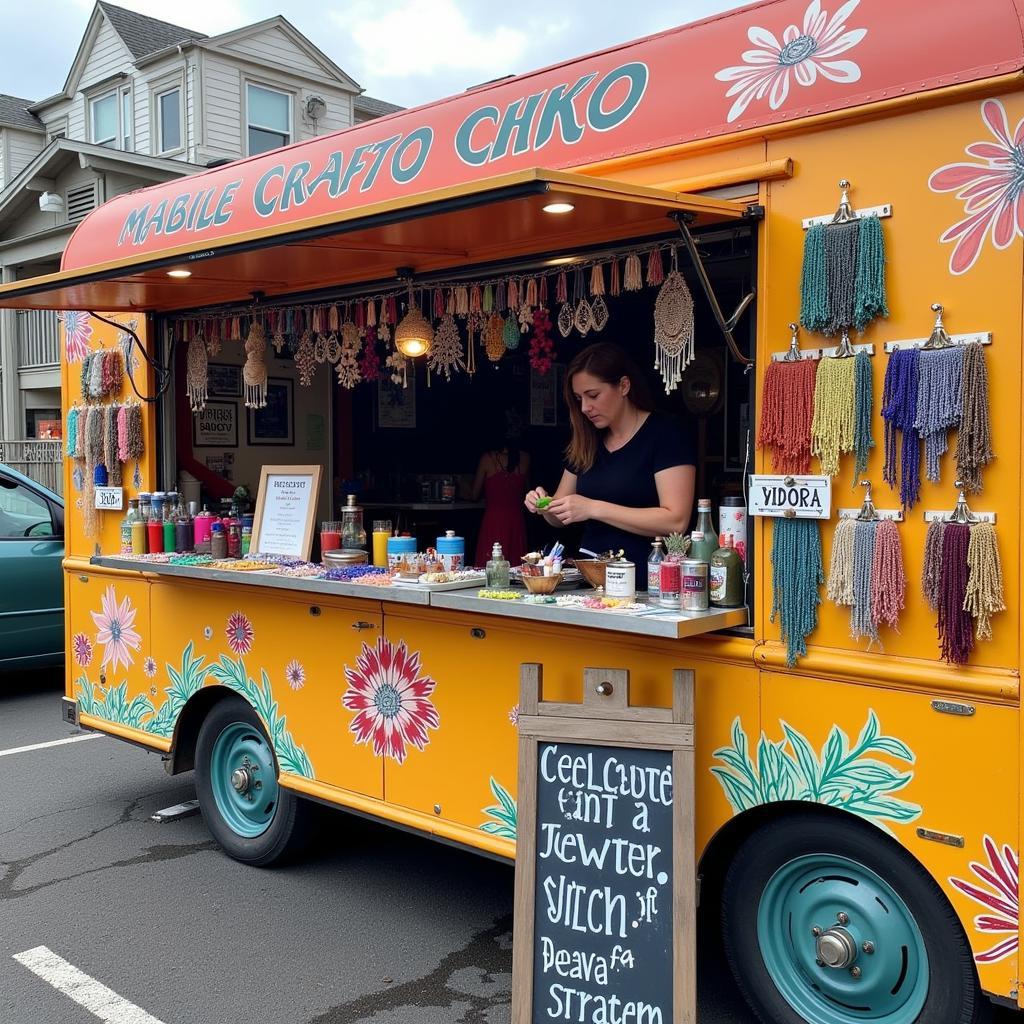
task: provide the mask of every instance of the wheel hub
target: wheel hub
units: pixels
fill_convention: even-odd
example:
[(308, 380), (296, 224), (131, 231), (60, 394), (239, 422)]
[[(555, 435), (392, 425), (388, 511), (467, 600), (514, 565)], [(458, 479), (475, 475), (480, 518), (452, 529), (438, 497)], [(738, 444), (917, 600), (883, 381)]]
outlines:
[(231, 784), (236, 791), (240, 794), (245, 794), (249, 791), (252, 781), (252, 776), (249, 768), (244, 766), (233, 770), (231, 777)]
[(816, 959), (826, 967), (836, 969), (847, 969), (852, 965), (857, 955), (857, 942), (846, 928), (835, 926), (821, 933), (816, 939)]

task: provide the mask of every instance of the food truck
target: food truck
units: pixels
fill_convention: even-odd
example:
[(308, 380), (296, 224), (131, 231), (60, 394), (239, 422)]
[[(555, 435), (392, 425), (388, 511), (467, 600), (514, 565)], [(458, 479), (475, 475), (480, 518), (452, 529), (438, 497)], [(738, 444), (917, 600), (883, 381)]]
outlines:
[[(1021, 404), (1024, 200), (1024, 8), (1015, 0), (936, 5), (858, 0), (771, 0), (301, 143), (109, 200), (78, 225), (57, 273), (0, 287), (3, 306), (61, 310), (65, 425), (67, 720), (161, 753), (171, 774), (194, 769), (205, 821), (227, 853), (249, 864), (271, 864), (298, 843), (315, 800), (504, 859), (516, 857), (517, 705), (521, 664), (542, 664), (546, 699), (578, 703), (585, 668), (628, 668), (636, 701), (668, 708), (673, 670), (692, 669), (695, 682), (695, 846), (702, 928), (720, 929), (737, 984), (764, 1021), (941, 1023), (978, 1021), (987, 1000), (1024, 1006), (1019, 988)], [(433, 482), (474, 467), (487, 411), (518, 409), (534, 456), (533, 483), (555, 489), (566, 432), (559, 368), (594, 338), (615, 340), (651, 370), (661, 406), (693, 425), (698, 441), (697, 496), (745, 511), (743, 606), (672, 612), (570, 590), (533, 603), (518, 595), (404, 585), (308, 565), (313, 523), (337, 519), (348, 491), (376, 518), (403, 519), (419, 550), (474, 529), (465, 488), (446, 511)], [(198, 486), (211, 515), (239, 483), (255, 494), (262, 476), (261, 514), (306, 551), (267, 566), (259, 541), (237, 564), (185, 552), (133, 556), (128, 500)], [(297, 516), (267, 502), (273, 483), (303, 492)], [(537, 547), (557, 538), (532, 521)]]

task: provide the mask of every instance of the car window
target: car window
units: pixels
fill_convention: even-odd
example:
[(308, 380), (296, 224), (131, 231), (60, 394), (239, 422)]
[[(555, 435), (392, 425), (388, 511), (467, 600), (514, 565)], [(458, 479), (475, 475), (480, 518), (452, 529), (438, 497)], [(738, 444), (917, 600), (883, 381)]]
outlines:
[(0, 538), (47, 537), (54, 533), (50, 508), (46, 500), (19, 483), (0, 478)]

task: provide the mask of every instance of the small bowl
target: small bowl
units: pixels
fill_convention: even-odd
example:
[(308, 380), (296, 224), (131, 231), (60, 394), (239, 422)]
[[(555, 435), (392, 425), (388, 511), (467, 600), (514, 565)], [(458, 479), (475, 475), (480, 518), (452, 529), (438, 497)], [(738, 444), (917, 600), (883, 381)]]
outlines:
[(607, 562), (595, 559), (576, 559), (575, 563), (587, 584), (596, 588), (604, 588)]
[(559, 573), (548, 576), (542, 576), (524, 575), (521, 577), (524, 585), (529, 592), (535, 594), (552, 594), (564, 577)]
[(543, 564), (535, 564), (524, 562), (519, 567), (521, 577), (542, 577), (544, 568)]

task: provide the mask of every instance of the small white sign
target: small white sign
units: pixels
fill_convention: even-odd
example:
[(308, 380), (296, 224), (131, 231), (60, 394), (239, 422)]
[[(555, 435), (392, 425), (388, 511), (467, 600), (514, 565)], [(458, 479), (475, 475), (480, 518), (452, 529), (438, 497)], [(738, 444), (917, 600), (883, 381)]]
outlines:
[(123, 487), (97, 487), (95, 490), (95, 508), (99, 510), (112, 510), (121, 511), (123, 508)]
[(826, 476), (750, 475), (749, 480), (749, 513), (754, 516), (788, 518), (829, 519), (831, 512), (831, 478)]

